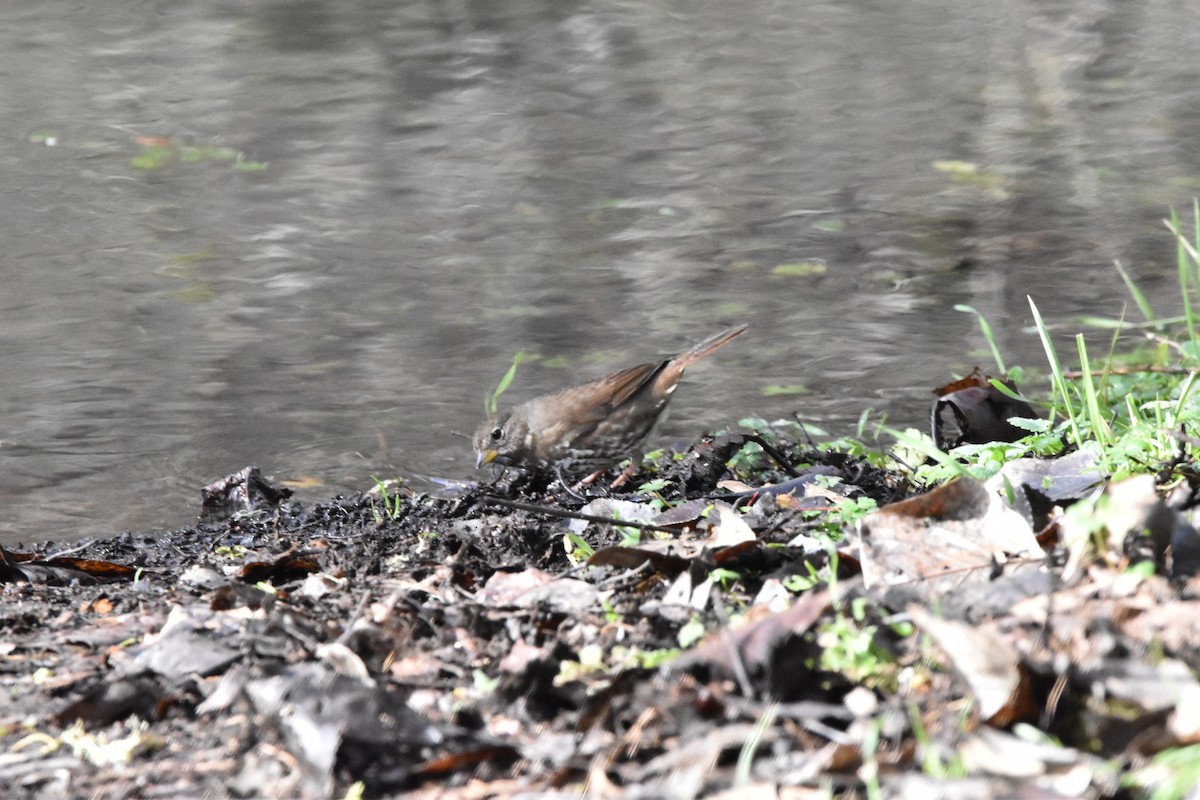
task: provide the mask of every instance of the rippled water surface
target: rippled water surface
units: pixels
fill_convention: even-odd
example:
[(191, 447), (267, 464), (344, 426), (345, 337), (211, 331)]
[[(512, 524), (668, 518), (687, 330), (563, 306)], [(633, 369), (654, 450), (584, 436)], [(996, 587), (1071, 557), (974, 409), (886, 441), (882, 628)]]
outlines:
[(985, 312), (1011, 362), (1040, 365), (1026, 295), (1069, 334), (1079, 313), (1118, 315), (1126, 296), (1111, 262), (1126, 263), (1165, 311), (1172, 311), (1174, 248), (1159, 219), (1200, 192), (1200, 29), (1172, 2), (796, 3), (762, 0), (647, 3), (498, 0), (463, 2), (43, 3), (0, 6), (0, 220), (5, 284), (0, 294), (0, 543), (178, 526), (193, 518), (201, 485), (250, 463), (279, 480), (309, 481), (302, 498), (370, 486), (370, 476), (472, 475), (468, 434), (480, 419), (483, 398), (520, 348), (545, 357), (520, 371), (513, 399), (679, 349), (732, 322), (751, 321), (751, 332), (691, 373), (656, 441), (687, 437), (746, 415), (799, 417), (845, 434), (868, 406), (903, 424), (923, 423), (932, 386), (990, 360), (974, 319), (951, 308), (966, 302)]

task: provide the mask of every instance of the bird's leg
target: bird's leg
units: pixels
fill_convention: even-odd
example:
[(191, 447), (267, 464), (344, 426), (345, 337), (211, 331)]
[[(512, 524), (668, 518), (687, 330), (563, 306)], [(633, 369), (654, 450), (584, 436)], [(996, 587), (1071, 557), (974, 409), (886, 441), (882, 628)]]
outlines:
[(639, 447), (631, 453), (629, 463), (618, 475), (610, 485), (610, 489), (614, 489), (622, 485), (634, 476), (641, 468), (644, 454)]
[(585, 484), (590, 480), (594, 480), (594, 476), (590, 476), (574, 484), (570, 483), (564, 470), (562, 463), (558, 463), (555, 468), (557, 477), (559, 482), (570, 497), (580, 502), (587, 503), (587, 498), (578, 492)]

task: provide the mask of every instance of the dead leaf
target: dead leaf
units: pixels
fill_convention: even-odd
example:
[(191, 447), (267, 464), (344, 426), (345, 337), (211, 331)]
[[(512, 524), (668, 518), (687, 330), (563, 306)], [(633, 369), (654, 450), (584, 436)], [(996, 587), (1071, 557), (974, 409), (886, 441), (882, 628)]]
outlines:
[(921, 496), (888, 505), (864, 518), (860, 525), (860, 560), (867, 587), (907, 583), (974, 570), (988, 570), (1011, 555), (1040, 558), (1043, 554), (1027, 521), (977, 480), (961, 478)]
[[(1012, 418), (1037, 418), (1037, 414), (1028, 403), (1005, 394), (991, 384), (992, 377), (982, 374), (977, 366), (971, 374), (960, 380), (934, 390), (938, 398), (933, 405), (931, 416), (932, 437), (940, 449), (949, 450), (963, 444), (982, 444), (995, 441), (1006, 442), (1016, 441), (1028, 435), (1028, 431), (1011, 424), (1008, 420)], [(1009, 381), (1002, 382), (1016, 394), (1016, 385)]]
[(940, 618), (917, 606), (911, 606), (908, 611), (914, 623), (931, 637), (969, 687), (982, 719), (995, 727), (1005, 727), (1017, 721), (1035, 721), (1040, 710), (1033, 698), (1030, 673), (1022, 665), (1019, 653), (992, 622), (974, 625)]

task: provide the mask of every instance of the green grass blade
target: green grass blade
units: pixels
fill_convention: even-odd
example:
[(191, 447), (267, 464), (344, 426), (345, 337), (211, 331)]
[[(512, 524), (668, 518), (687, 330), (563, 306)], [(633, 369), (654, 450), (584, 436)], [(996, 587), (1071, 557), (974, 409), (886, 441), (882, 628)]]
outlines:
[(966, 476), (970, 474), (960, 462), (936, 447), (931, 439), (921, 436), (910, 436), (906, 432), (882, 425), (879, 430), (895, 439), (899, 443), (937, 462), (942, 466), (959, 476)]
[(1113, 262), (1115, 267), (1139, 309), (1147, 321), (1157, 326), (1158, 322), (1157, 318), (1147, 298), (1118, 260)]
[(954, 309), (961, 312), (975, 314), (982, 332), (991, 350), (995, 362), (998, 368), (1001, 373), (1007, 375), (1007, 370), (992, 332), (989, 325), (983, 315), (972, 306), (963, 304), (955, 304)]
[(485, 413), (489, 416), (497, 411), (499, 398), (510, 385), (514, 379), (519, 366), (526, 357), (524, 351), (519, 351), (514, 357), (512, 365), (503, 377), (490, 397), (485, 399)]
[(1197, 380), (1197, 372), (1193, 370), (1189, 373), (1182, 386), (1180, 392), (1175, 408), (1174, 417), (1178, 421), (1184, 412), (1186, 406), (1186, 402)]
[[(1110, 447), (1113, 441), (1112, 432), (1100, 408), (1099, 397), (1095, 384), (1085, 340), (1082, 334), (1077, 334), (1076, 339), (1077, 348), (1079, 353), (1082, 373), (1082, 383), (1086, 408), (1092, 433), (1095, 438), (1102, 446), (1101, 457), (1104, 458), (1105, 448)], [(1108, 464), (1103, 464), (1104, 470), (1108, 471)]]
[(1177, 270), (1188, 335), (1194, 344), (1198, 339), (1197, 326), (1189, 285), (1192, 269), (1188, 259), (1188, 251), (1190, 247), (1193, 255), (1192, 261), (1200, 266), (1200, 259), (1195, 258), (1195, 250), (1180, 232), (1179, 217), (1172, 208), (1170, 221), (1164, 221), (1167, 227), (1175, 237), (1177, 245)]
[(1076, 410), (1073, 406), (1067, 383), (1058, 357), (1050, 337), (1049, 332), (1032, 297), (1027, 297), (1032, 312), (1035, 320), (1035, 324), (1051, 369), (1052, 379), (1056, 394), (1061, 400), (1064, 414), (1068, 420), (1077, 446), (1082, 446), (1083, 443), (1079, 428)]

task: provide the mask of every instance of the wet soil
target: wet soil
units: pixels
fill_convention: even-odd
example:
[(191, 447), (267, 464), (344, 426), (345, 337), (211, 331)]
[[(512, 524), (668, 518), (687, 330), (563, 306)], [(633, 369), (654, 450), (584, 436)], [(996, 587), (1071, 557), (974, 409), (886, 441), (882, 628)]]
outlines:
[[(222, 517), (171, 533), (129, 534), (66, 547), (44, 542), (25, 555), (9, 554), (0, 613), (3, 695), (0, 723), (0, 786), (4, 797), (343, 797), (360, 781), (366, 797), (750, 797), (860, 796), (881, 783), (892, 797), (928, 789), (930, 752), (948, 758), (963, 742), (991, 730), (1002, 734), (1030, 715), (1019, 709), (1005, 718), (972, 707), (969, 670), (935, 667), (922, 636), (899, 636), (886, 618), (904, 608), (865, 591), (852, 554), (844, 551), (830, 586), (830, 550), (812, 543), (828, 520), (829, 500), (803, 486), (836, 484), (842, 498), (872, 498), (881, 506), (913, 494), (903, 478), (851, 456), (777, 441), (787, 471), (764, 458), (755, 477), (763, 484), (791, 481), (779, 492), (730, 493), (726, 462), (744, 438), (704, 439), (660, 471), (646, 472), (610, 491), (611, 475), (574, 494), (550, 476), (506, 475), (494, 483), (438, 497), (394, 489), (307, 505), (290, 502), (245, 473), (217, 489), (208, 513)], [(644, 530), (578, 521), (566, 519), (594, 497), (653, 502), (671, 509)], [(1164, 732), (1165, 708), (1128, 717), (1128, 724), (1072, 734), (1111, 758), (1126, 752), (1134, 739)], [(854, 616), (883, 668), (832, 665), (821, 658), (839, 621)], [(991, 796), (1041, 786), (1071, 772), (1031, 758), (1028, 774), (972, 777)], [(1071, 681), (1042, 726), (1058, 733), (1082, 724), (1086, 682)], [(1043, 711), (1057, 680), (1030, 655), (1021, 687)], [(1066, 750), (1092, 797), (1117, 791), (1085, 752)], [(704, 511), (718, 495), (735, 513)], [(850, 609), (867, 596), (872, 601), (865, 617)], [(225, 499), (242, 510), (213, 511)], [(739, 522), (753, 533), (729, 538)], [(808, 587), (793, 579), (823, 574)]]

